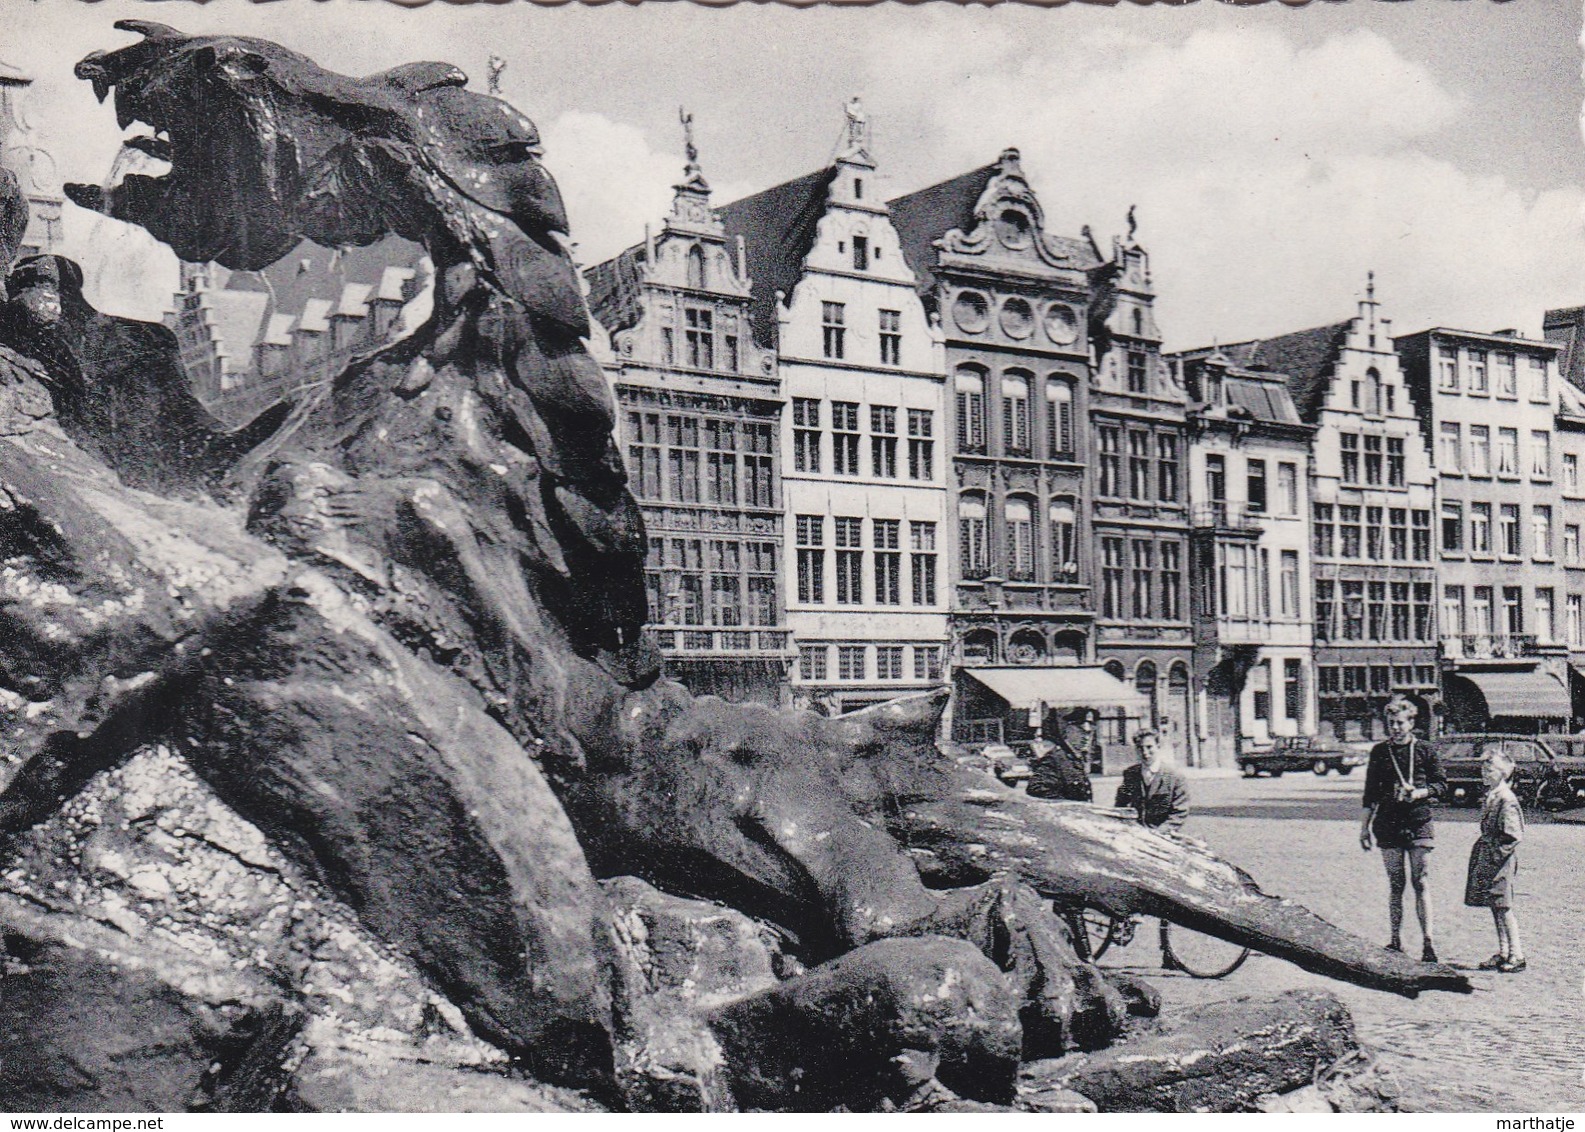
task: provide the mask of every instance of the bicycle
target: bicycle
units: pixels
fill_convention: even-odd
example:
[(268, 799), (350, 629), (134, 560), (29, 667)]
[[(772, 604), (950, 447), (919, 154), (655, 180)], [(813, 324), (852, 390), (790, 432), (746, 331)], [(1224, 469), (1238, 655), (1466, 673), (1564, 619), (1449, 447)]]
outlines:
[[(1219, 979), (1231, 974), (1246, 962), (1251, 953), (1249, 948), (1171, 924), (1163, 918), (1160, 922), (1160, 941), (1164, 969), (1180, 971), (1198, 979)], [(1065, 913), (1076, 953), (1081, 960), (1092, 962), (1099, 960), (1112, 946), (1123, 948), (1133, 942), (1137, 925), (1136, 917), (1116, 917), (1089, 907)]]

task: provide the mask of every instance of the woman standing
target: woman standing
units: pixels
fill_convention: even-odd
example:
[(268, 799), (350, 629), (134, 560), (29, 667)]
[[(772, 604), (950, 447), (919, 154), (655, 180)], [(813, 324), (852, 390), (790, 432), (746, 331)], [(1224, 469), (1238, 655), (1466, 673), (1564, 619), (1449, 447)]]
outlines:
[(1370, 753), (1363, 798), (1365, 812), (1360, 833), (1362, 850), (1379, 846), (1389, 883), (1390, 949), (1402, 951), (1401, 933), (1406, 880), (1414, 886), (1416, 911), (1423, 938), (1422, 960), (1436, 963), (1432, 901), (1427, 882), (1428, 857), (1434, 846), (1432, 801), (1443, 796), (1445, 777), (1435, 752), (1413, 733), (1419, 709), (1405, 697), (1393, 696), (1381, 710), (1389, 730), (1389, 739), (1376, 745)]

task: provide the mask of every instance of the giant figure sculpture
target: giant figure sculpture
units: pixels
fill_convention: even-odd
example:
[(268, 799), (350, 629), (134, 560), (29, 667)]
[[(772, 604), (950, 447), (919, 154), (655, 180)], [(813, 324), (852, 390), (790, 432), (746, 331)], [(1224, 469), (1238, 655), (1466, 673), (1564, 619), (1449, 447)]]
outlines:
[[(1341, 979), (1404, 994), (1467, 987), (1455, 972), (1373, 947), (1274, 896), (1194, 843), (1166, 838), (1083, 805), (1035, 802), (941, 756), (932, 742), (944, 696), (919, 697), (837, 720), (695, 698), (663, 679), (642, 631), (644, 532), (611, 438), (611, 404), (601, 371), (581, 343), (588, 330), (561, 203), (530, 122), (444, 64), (420, 63), (355, 81), (272, 43), (122, 21), (140, 41), (77, 65), (121, 121), (153, 131), (129, 143), (171, 164), (165, 177), (132, 176), (113, 188), (68, 187), (74, 201), (144, 227), (186, 259), (259, 270), (307, 238), (329, 246), (365, 245), (391, 232), (423, 244), (437, 267), (433, 316), (411, 336), (359, 359), (245, 440), (127, 451), (92, 412), (13, 414), (0, 450), (0, 682), (7, 698), (0, 826), (20, 832), (50, 816), (91, 778), (146, 743), (169, 742), (212, 789), (462, 1009), (471, 1027), (540, 1078), (603, 1089), (613, 1071), (609, 918), (595, 877), (638, 876), (669, 893), (719, 902), (777, 927), (807, 973), (709, 1016), (738, 1103), (777, 1107), (879, 1104), (929, 1078), (979, 1100), (1007, 1102), (1018, 1061), (1104, 1044), (1155, 998), (1148, 988), (1077, 961), (1051, 900), (1163, 915)], [(48, 404), (61, 362), (19, 335), (0, 344), (0, 403)], [(856, 1078), (833, 1003), (857, 985), (870, 1043), (903, 1066), (896, 1080)], [(811, 1058), (783, 1080), (752, 1063), (770, 1013), (801, 1018)], [(78, 344), (80, 397), (126, 382)], [(924, 1010), (915, 989), (947, 969), (958, 992)]]

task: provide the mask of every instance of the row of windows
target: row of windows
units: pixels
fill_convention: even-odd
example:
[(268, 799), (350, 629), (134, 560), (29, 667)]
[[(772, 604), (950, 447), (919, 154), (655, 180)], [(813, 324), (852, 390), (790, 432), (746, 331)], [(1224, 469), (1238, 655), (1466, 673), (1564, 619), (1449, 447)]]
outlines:
[[(1524, 590), (1522, 586), (1472, 586), (1467, 589), (1461, 585), (1444, 585), (1442, 600), (1442, 631), (1445, 636), (1512, 637), (1530, 634), (1541, 644), (1556, 643), (1556, 593), (1552, 587), (1537, 587), (1533, 590), (1528, 627), (1525, 613)], [(1572, 647), (1581, 647), (1585, 602), (1578, 593), (1566, 597), (1565, 640)]]
[[(1489, 555), (1516, 558), (1523, 556), (1526, 548), (1521, 504), (1497, 504), (1495, 532), (1493, 526), (1493, 504), (1486, 502), (1471, 502), (1468, 507), (1468, 521), (1466, 526), (1464, 503), (1456, 501), (1444, 501), (1441, 506), (1442, 550), (1446, 553)], [(1530, 510), (1529, 557), (1546, 560), (1554, 558), (1553, 508), (1549, 505), (1535, 505)], [(1566, 524), (1563, 529), (1563, 557), (1568, 563), (1577, 564), (1581, 561), (1581, 541), (1579, 524)]]
[(771, 508), (777, 505), (773, 468), (773, 424), (653, 412), (631, 411), (627, 413), (627, 469), (633, 494), (641, 500)]
[[(943, 647), (939, 645), (879, 645), (814, 643), (799, 645), (798, 672), (802, 681), (826, 681), (834, 678), (839, 681), (888, 680), (941, 680), (943, 676)], [(836, 654), (834, 667), (830, 662), (833, 647)]]
[[(1076, 452), (1073, 408), (1074, 386), (1070, 378), (1052, 376), (1045, 383), (1045, 413), (1038, 413), (1034, 401), (1037, 380), (1031, 372), (1010, 369), (999, 376), (999, 429), (995, 438), (995, 451), (1001, 455), (1071, 460)], [(958, 451), (981, 455), (992, 451), (991, 421), (987, 414), (987, 391), (988, 371), (979, 366), (965, 365), (956, 370), (955, 387)], [(1036, 428), (1043, 430), (1043, 438), (1037, 443)]]
[(1315, 584), (1316, 606), (1315, 637), (1317, 641), (1365, 641), (1383, 643), (1429, 643), (1435, 639), (1432, 612), (1432, 583), (1417, 582), (1316, 579)]
[(1180, 437), (1175, 433), (1132, 428), (1126, 429), (1109, 425), (1097, 427), (1096, 434), (1098, 450), (1096, 490), (1098, 496), (1121, 498), (1142, 502), (1178, 502), (1180, 497)]
[[(822, 353), (825, 358), (835, 360), (847, 360), (849, 355), (847, 303), (826, 301), (821, 304)], [(879, 364), (889, 366), (901, 366), (901, 310), (878, 309), (877, 335)], [(855, 240), (856, 257), (863, 236)]]
[[(1507, 352), (1489, 353), (1485, 350), (1470, 348), (1463, 351), (1442, 345), (1437, 352), (1437, 388), (1443, 392), (1458, 392), (1462, 390), (1473, 395), (1488, 395), (1494, 392), (1497, 397), (1516, 399), (1519, 395), (1519, 368), (1514, 354)], [(1533, 402), (1546, 402), (1550, 399), (1545, 358), (1525, 356), (1523, 370), (1527, 397)]]
[[(1465, 442), (1465, 426), (1456, 422), (1442, 422), (1439, 430), (1438, 463), (1439, 471), (1477, 476), (1495, 475), (1517, 478), (1526, 470), (1531, 479), (1551, 480), (1553, 475), (1551, 433), (1546, 430), (1530, 430), (1527, 463), (1521, 454), (1519, 429), (1502, 427), (1495, 429), (1495, 447), (1493, 443), (1493, 429), (1487, 425), (1470, 424)], [(1571, 454), (1564, 454), (1564, 480), (1578, 488), (1578, 456)]]
[(1101, 616), (1110, 619), (1177, 621), (1183, 619), (1182, 592), (1182, 543), (1175, 541), (1113, 537), (1103, 537), (1099, 540), (1101, 555)]
[(1275, 616), (1294, 620), (1300, 617), (1302, 606), (1299, 556), (1296, 550), (1282, 550), (1277, 557), (1274, 576), (1272, 554), (1268, 548), (1236, 543), (1204, 545), (1196, 574), (1204, 609), (1215, 611), (1216, 616), (1239, 619), (1272, 620), (1275, 594)]
[(1346, 484), (1362, 484), (1372, 486), (1404, 487), (1406, 483), (1405, 450), (1405, 438), (1367, 434), (1341, 433), (1340, 437), (1341, 455), (1341, 481)]
[(683, 349), (679, 355), (675, 330), (671, 327), (662, 327), (661, 336), (662, 363), (669, 365), (683, 365), (690, 368), (735, 373), (740, 372), (741, 364), (737, 316), (733, 314), (722, 315), (718, 324), (716, 311), (710, 308), (685, 306), (683, 310)]
[[(1299, 512), (1299, 484), (1298, 465), (1293, 462), (1279, 462), (1276, 467), (1276, 480), (1274, 494), (1268, 473), (1268, 460), (1261, 458), (1248, 458), (1245, 463), (1245, 497), (1247, 509), (1252, 512), (1270, 512), (1285, 516), (1297, 516)], [(1214, 503), (1226, 502), (1227, 498), (1228, 472), (1227, 457), (1219, 453), (1211, 453), (1206, 456), (1205, 470), (1207, 498)]]
[[(859, 403), (833, 400), (830, 405), (831, 475), (862, 476), (861, 454), (864, 450), (861, 423), (868, 423), (868, 474), (876, 478), (899, 479), (905, 471), (908, 479), (927, 481), (935, 477), (935, 411), (870, 404), (867, 415)], [(793, 398), (793, 466), (796, 472), (819, 474), (823, 472), (824, 401), (813, 398)], [(899, 427), (906, 428), (906, 437), (899, 438)], [(899, 444), (905, 439), (907, 448), (900, 452)]]
[(1389, 694), (1395, 691), (1412, 691), (1437, 686), (1437, 671), (1434, 665), (1324, 665), (1317, 668), (1318, 691), (1323, 694)]
[(1431, 514), (1430, 510), (1316, 503), (1313, 507), (1313, 550), (1316, 557), (1364, 559), (1372, 561), (1404, 561), (1427, 562), (1431, 560)]
[[(797, 570), (797, 600), (802, 604), (825, 604), (829, 595), (836, 605), (866, 605), (865, 580), (870, 579), (868, 604), (898, 606), (904, 604), (902, 520), (870, 519), (869, 545), (863, 539), (865, 518), (840, 516), (833, 518), (832, 558), (828, 558), (825, 515), (797, 515), (794, 526)], [(910, 520), (908, 527), (908, 594), (914, 606), (934, 606), (937, 601), (937, 523)], [(827, 584), (827, 563), (834, 564), (829, 590)], [(865, 568), (866, 556), (871, 561), (868, 573)]]
[[(960, 568), (965, 578), (983, 578), (993, 574), (992, 562), (999, 562), (1006, 578), (1016, 581), (1074, 582), (1078, 580), (1076, 511), (1073, 499), (1064, 496), (1053, 501), (1047, 509), (1043, 548), (1036, 524), (1038, 505), (1031, 497), (1011, 496), (1003, 501), (1000, 546), (992, 546), (992, 527), (984, 493), (966, 492), (959, 501)], [(1039, 562), (1046, 562), (1045, 579), (1040, 578)]]
[(698, 626), (774, 626), (779, 622), (780, 604), (777, 581), (777, 544), (769, 541), (655, 537), (650, 540), (645, 577), (651, 620), (656, 624)]

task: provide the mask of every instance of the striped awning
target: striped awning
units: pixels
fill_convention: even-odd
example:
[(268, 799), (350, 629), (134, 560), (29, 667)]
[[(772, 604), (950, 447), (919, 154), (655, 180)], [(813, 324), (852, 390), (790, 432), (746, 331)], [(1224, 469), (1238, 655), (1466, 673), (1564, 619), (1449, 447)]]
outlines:
[(1483, 700), (1489, 717), (1568, 719), (1573, 715), (1570, 693), (1566, 686), (1545, 671), (1523, 671), (1463, 672), (1449, 674), (1449, 679), (1466, 682), (1473, 687)]

